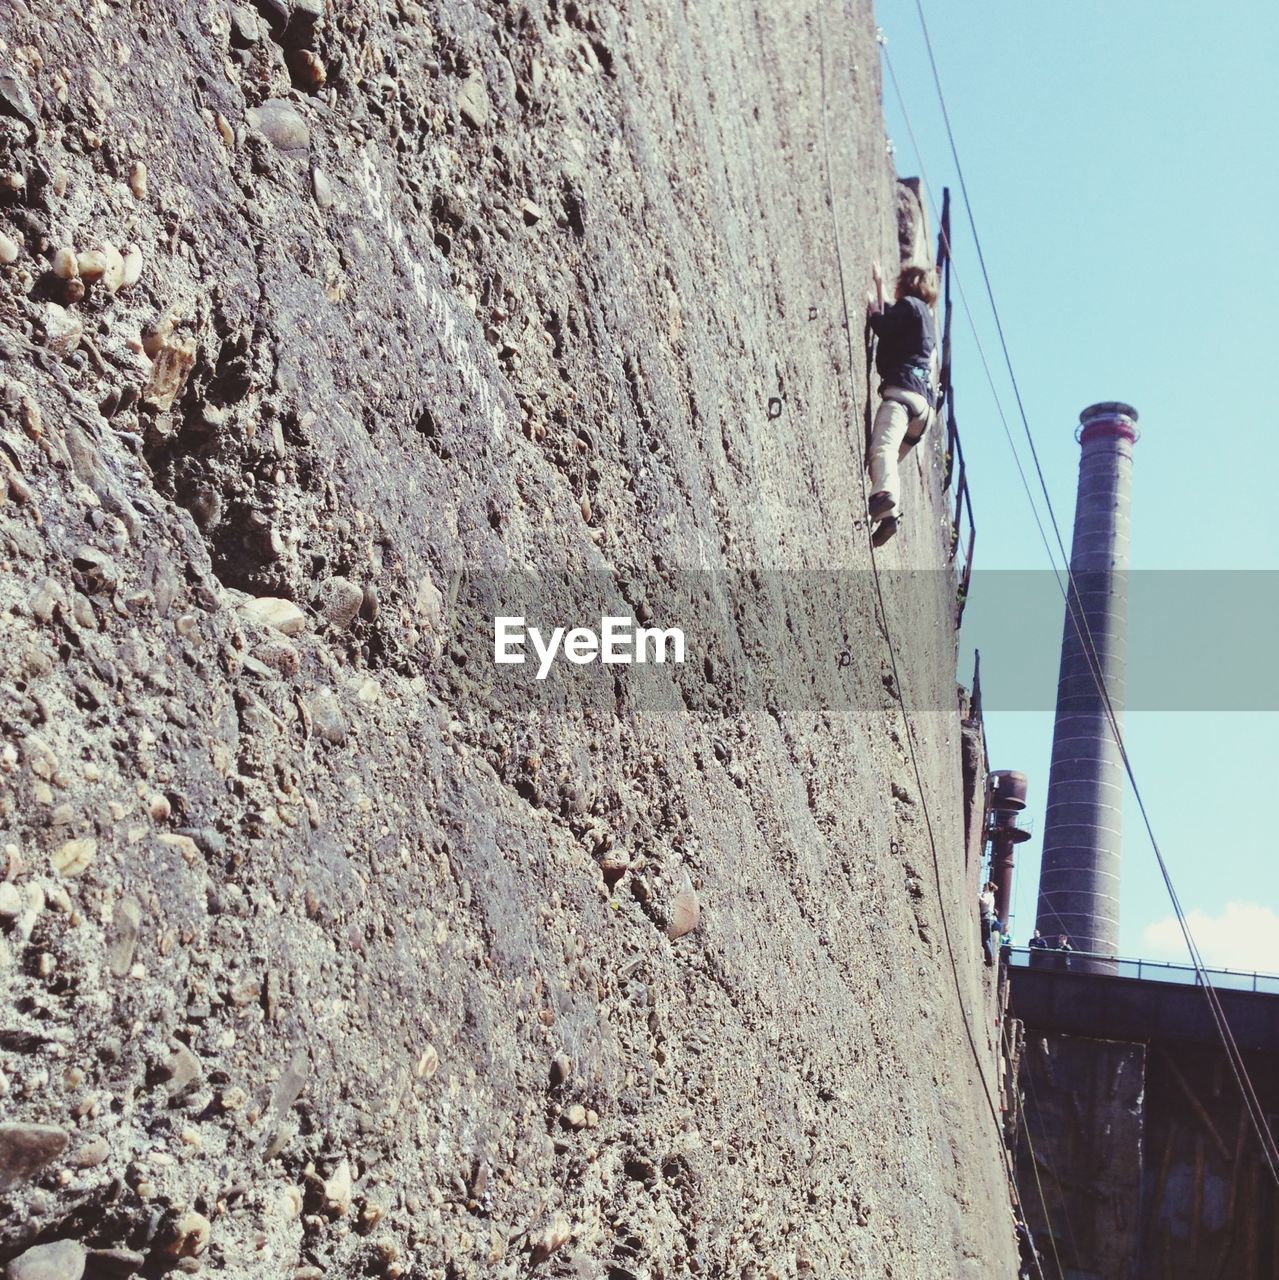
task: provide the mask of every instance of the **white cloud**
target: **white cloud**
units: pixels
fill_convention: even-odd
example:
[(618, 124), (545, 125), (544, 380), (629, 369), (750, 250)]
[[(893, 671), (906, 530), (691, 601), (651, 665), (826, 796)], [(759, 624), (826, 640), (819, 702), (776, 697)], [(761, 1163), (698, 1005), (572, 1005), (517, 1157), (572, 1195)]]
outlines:
[[(1206, 967), (1279, 973), (1279, 915), (1273, 909), (1253, 903), (1230, 902), (1215, 916), (1196, 909), (1188, 913), (1187, 921)], [(1143, 957), (1190, 963), (1180, 928), (1174, 915), (1146, 926), (1142, 933)]]

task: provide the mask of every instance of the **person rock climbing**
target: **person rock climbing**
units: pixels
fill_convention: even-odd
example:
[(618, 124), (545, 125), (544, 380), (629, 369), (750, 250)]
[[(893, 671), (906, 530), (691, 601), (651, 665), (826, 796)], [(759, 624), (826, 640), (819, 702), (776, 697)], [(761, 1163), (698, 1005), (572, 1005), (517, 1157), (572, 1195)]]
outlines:
[(875, 293), (870, 302), (869, 324), (878, 338), (876, 365), (881, 381), (868, 459), (872, 490), (869, 500), (869, 517), (876, 526), (871, 538), (875, 546), (881, 546), (896, 533), (900, 516), (900, 489), (899, 462), (923, 436), (929, 423), (935, 403), (935, 326), (931, 309), (938, 296), (937, 273), (930, 265), (913, 265), (903, 268), (897, 279), (893, 306), (885, 308), (882, 274), (877, 263), (874, 268)]
[(996, 885), (992, 882), (987, 882), (980, 893), (978, 902), (981, 919), (981, 935), (985, 963), (988, 967), (994, 963), (994, 952), (992, 946), (992, 936), (998, 925), (996, 914)]
[(1042, 1264), (1042, 1256), (1035, 1246), (1030, 1230), (1024, 1222), (1018, 1219), (1015, 1228), (1015, 1234), (1018, 1248), (1019, 1260), (1018, 1280), (1042, 1280), (1043, 1275)]

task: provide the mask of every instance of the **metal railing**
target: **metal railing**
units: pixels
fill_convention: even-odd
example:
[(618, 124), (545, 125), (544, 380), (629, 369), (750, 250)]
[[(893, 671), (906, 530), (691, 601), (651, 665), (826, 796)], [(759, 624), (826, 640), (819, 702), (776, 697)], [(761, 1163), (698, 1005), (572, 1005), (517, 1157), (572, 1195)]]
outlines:
[[(1039, 957), (1035, 967), (1060, 968), (1064, 958), (1073, 966), (1075, 960), (1104, 961), (1109, 968), (1109, 975), (1165, 982), (1184, 985), (1200, 985), (1199, 972), (1190, 964), (1113, 956), (1078, 950), (1063, 952), (1050, 948), (1014, 947), (1009, 948), (1009, 962), (1016, 967), (1029, 967), (1031, 955)], [(1205, 971), (1212, 986), (1217, 989), (1249, 991), (1279, 995), (1279, 975), (1248, 971), (1212, 968)]]
[[(1024, 832), (1033, 837), (1036, 830), (1036, 819), (1023, 810), (1016, 813), (1011, 823), (1006, 825), (1003, 829), (1011, 829)], [(987, 840), (1001, 828), (995, 824), (993, 811), (988, 810), (985, 831)]]
[(951, 370), (951, 332), (952, 324), (949, 189), (945, 188), (943, 195), (936, 261), (943, 285), (943, 320), (939, 359), (939, 412), (944, 412), (945, 428), (943, 489), (949, 489), (954, 481), (953, 511), (951, 517), (948, 554), (955, 567), (957, 579), (957, 628), (961, 621), (967, 597), (972, 568), (975, 539), (975, 523), (962, 445), (956, 421)]

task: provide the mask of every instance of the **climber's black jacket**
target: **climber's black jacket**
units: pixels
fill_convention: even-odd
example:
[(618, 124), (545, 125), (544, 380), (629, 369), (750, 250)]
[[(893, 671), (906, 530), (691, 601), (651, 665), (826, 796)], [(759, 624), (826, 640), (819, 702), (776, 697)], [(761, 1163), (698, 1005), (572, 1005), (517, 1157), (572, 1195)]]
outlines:
[(933, 392), (931, 376), (932, 357), (936, 343), (934, 322), (929, 307), (921, 300), (909, 296), (888, 307), (884, 312), (870, 316), (870, 325), (878, 337), (876, 367), (884, 386), (896, 386), (922, 395), (933, 405)]

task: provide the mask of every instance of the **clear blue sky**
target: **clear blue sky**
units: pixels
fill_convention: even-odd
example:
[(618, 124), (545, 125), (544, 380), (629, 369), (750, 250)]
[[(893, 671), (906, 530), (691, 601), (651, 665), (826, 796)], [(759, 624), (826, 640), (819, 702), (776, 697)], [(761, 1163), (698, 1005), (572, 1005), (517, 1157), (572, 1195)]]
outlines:
[[(1132, 566), (1144, 570), (1279, 570), (1279, 417), (1271, 407), (1279, 341), (1279, 178), (1274, 136), (1279, 116), (1279, 10), (1263, 0), (1118, 4), (1088, 0), (1056, 6), (984, 0), (962, 5), (926, 0), (925, 11), (981, 240), (1021, 391), (1068, 547), (1079, 453), (1073, 434), (1079, 410), (1096, 400), (1123, 399), (1139, 408), (1144, 435), (1135, 452)], [(1202, 912), (1196, 931), (1207, 962), (1279, 970), (1279, 840), (1270, 804), (1279, 783), (1279, 713), (1130, 711), (1125, 739), (1184, 907)], [(1048, 564), (966, 322), (957, 314), (955, 380), (978, 525), (978, 569), (1042, 569)], [(954, 240), (959, 267), (1018, 447), (1030, 465), (962, 205), (914, 0), (883, 0), (878, 15), (932, 188), (952, 187)], [(1131, 795), (1126, 803), (1121, 948), (1127, 955), (1165, 951), (1169, 905)], [(992, 767), (1023, 769), (1032, 779), (1030, 815), (1041, 830), (1051, 741), (1055, 652), (1047, 663), (1041, 711), (987, 712)], [(1254, 622), (1242, 598), (1220, 618), (1222, 649), (1209, 639), (1164, 679), (1201, 684), (1225, 666), (1248, 686), (1255, 662), (1240, 660), (1226, 639)], [(1001, 633), (991, 626), (1001, 575), (993, 575), (965, 630), (960, 676), (967, 677), (974, 642), (983, 649), (983, 682), (998, 694), (1000, 660), (1018, 623), (1014, 609)], [(1017, 941), (1033, 926), (1038, 838), (1022, 846), (1015, 900)], [(885, 112), (899, 174), (916, 174), (921, 167), (885, 70)], [(1200, 579), (1166, 579), (1192, 612), (1203, 613)], [(1278, 575), (1258, 575), (1239, 591), (1264, 593), (1273, 610)], [(1034, 643), (1061, 635), (1060, 597), (1052, 619), (1035, 627)], [(1259, 646), (1258, 678), (1277, 642)]]

